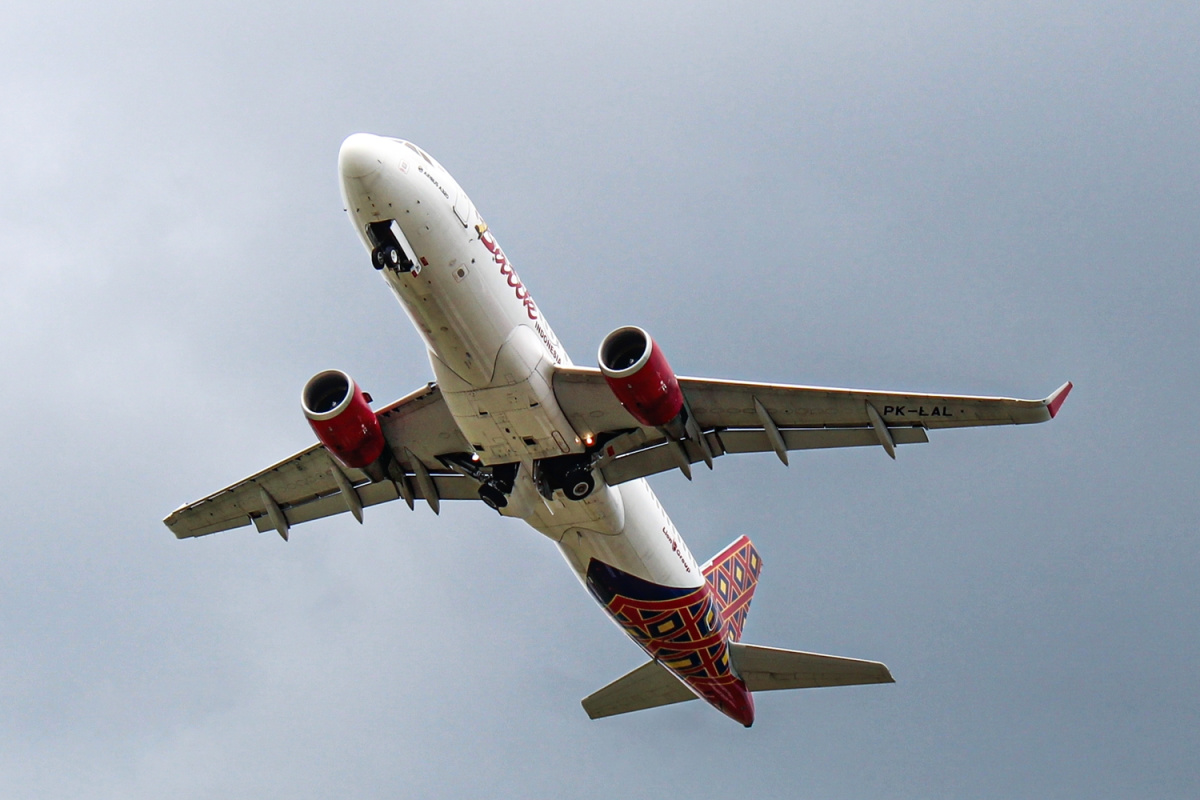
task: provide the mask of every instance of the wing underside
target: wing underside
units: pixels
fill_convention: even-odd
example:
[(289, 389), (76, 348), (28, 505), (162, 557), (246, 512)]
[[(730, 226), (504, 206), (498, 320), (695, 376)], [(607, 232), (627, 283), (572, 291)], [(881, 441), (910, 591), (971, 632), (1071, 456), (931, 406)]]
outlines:
[(641, 425), (618, 402), (599, 370), (573, 367), (556, 370), (553, 387), (562, 409), (580, 435), (606, 436), (605, 447), (598, 464), (607, 482), (615, 484), (660, 473), (730, 453), (775, 452), (786, 464), (789, 451), (829, 448), (881, 446), (894, 458), (896, 445), (926, 443), (930, 429), (1037, 423), (1051, 420), (1072, 386), (1068, 383), (1043, 400), (1028, 400), (1012, 398), (907, 393), (741, 382), (695, 378), (679, 378), (680, 386), (705, 444), (695, 439), (677, 441), (668, 439), (661, 430)]
[[(404, 474), (404, 481), (387, 480), (373, 483), (363, 471), (339, 466), (321, 444), (316, 444), (280, 462), (200, 500), (177, 509), (163, 521), (180, 538), (196, 537), (253, 524), (259, 532), (277, 530), (284, 536), (291, 525), (344, 512), (361, 513), (361, 508), (401, 498), (411, 501), (423, 499), (436, 509), (439, 500), (478, 499), (478, 483), (445, 467), (435, 456), (443, 453), (469, 451), (469, 446), (455, 425), (437, 387), (432, 384), (380, 410), (379, 417), (384, 434)], [(347, 496), (346, 489), (352, 490), (354, 497)]]
[[(679, 379), (699, 436), (683, 440), (669, 439), (662, 430), (640, 425), (620, 404), (597, 369), (569, 367), (556, 370), (552, 386), (562, 410), (580, 438), (593, 437), (603, 445), (595, 454), (595, 466), (610, 485), (665, 472), (731, 453), (774, 452), (786, 463), (788, 451), (881, 445), (893, 458), (898, 445), (928, 442), (929, 429), (1045, 422), (1053, 417), (1072, 386), (1068, 383), (1044, 400), (883, 392), (686, 378)], [(289, 526), (347, 511), (361, 518), (362, 508), (402, 498), (410, 504), (423, 499), (437, 512), (440, 500), (479, 499), (480, 482), (450, 468), (439, 456), (473, 451), (453, 420), (438, 388), (433, 383), (378, 411), (383, 434), (396, 458), (391, 480), (372, 482), (363, 471), (340, 466), (319, 443), (211, 495), (175, 510), (164, 521), (178, 538), (196, 537), (253, 524), (258, 531), (276, 530), (286, 538)]]

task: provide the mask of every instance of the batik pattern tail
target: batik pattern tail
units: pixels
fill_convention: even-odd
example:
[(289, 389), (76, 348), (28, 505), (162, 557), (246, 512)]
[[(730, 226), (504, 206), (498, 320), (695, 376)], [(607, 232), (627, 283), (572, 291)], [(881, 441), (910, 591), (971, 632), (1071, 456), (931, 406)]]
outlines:
[(762, 566), (758, 553), (749, 538), (743, 535), (714, 557), (703, 569), (703, 574), (721, 606), (721, 612), (734, 641), (739, 641)]

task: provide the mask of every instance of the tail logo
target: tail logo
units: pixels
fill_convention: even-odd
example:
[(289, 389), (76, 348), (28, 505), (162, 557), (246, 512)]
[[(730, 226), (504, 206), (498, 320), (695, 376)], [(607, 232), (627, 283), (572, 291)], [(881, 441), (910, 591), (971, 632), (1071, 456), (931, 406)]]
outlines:
[(740, 640), (742, 632), (762, 566), (759, 555), (748, 537), (742, 536), (714, 558), (704, 569), (705, 578), (721, 605), (721, 612), (728, 626), (733, 640)]

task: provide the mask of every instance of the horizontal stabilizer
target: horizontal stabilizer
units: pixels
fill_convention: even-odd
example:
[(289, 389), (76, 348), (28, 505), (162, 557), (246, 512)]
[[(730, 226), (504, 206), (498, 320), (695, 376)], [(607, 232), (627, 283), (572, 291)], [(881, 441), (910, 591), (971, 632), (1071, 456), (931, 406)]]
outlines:
[(729, 646), (733, 667), (751, 692), (760, 691), (884, 683), (893, 683), (894, 679), (885, 665), (877, 662), (731, 642)]
[(594, 719), (696, 699), (696, 695), (683, 683), (656, 661), (650, 661), (582, 700), (582, 705), (590, 718)]

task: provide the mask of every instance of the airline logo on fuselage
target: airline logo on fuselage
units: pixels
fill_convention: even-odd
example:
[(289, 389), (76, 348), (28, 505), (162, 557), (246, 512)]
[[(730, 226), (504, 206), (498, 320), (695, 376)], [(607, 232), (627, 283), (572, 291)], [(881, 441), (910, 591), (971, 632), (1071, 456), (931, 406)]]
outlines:
[(538, 321), (539, 315), (537, 307), (496, 241), (490, 231), (484, 230), (480, 235), (480, 240), (492, 256), (495, 263), (499, 268), (501, 275), (505, 277), (509, 286), (513, 288), (517, 299), (523, 303), (530, 320)]

